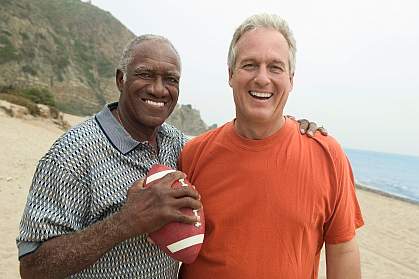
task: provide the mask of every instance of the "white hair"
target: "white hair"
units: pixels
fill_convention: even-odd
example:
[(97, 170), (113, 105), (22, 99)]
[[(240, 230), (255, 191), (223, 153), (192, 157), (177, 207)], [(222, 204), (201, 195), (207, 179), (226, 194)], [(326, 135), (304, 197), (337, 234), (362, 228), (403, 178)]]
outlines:
[(146, 34), (144, 35), (138, 36), (133, 39), (128, 43), (124, 49), (121, 57), (118, 64), (117, 69), (121, 71), (123, 74), (123, 80), (125, 81), (126, 80), (127, 68), (128, 64), (130, 64), (134, 58), (134, 51), (142, 42), (153, 40), (163, 42), (168, 44), (173, 50), (177, 56), (178, 58), (179, 63), (179, 67), (181, 67), (181, 60), (179, 55), (177, 51), (173, 45), (168, 39), (164, 37), (159, 35), (150, 34)]
[(259, 28), (267, 28), (275, 30), (281, 33), (287, 41), (289, 49), (289, 61), (288, 61), (290, 73), (294, 74), (295, 70), (296, 56), (296, 42), (292, 32), (289, 27), (286, 21), (277, 15), (271, 14), (264, 14), (260, 14), (254, 15), (248, 18), (236, 29), (229, 47), (228, 60), (228, 65), (229, 69), (233, 71), (235, 66), (236, 60), (237, 51), (236, 47), (237, 43), (243, 34), (254, 29)]

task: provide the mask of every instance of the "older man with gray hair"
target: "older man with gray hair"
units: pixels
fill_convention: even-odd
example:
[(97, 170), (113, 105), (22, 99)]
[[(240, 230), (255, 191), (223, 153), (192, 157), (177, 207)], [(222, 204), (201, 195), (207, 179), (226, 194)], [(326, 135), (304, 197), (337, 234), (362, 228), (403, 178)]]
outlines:
[(206, 237), (197, 261), (189, 265), (182, 265), (179, 277), (183, 279), (290, 278), (317, 278), (320, 253), (324, 243), (326, 247), (327, 278), (360, 278), (360, 266), (359, 253), (354, 230), (362, 225), (363, 221), (355, 193), (354, 181), (350, 165), (341, 147), (332, 137), (316, 136), (312, 138), (303, 136), (297, 131), (298, 123), (284, 116), (283, 112), (288, 96), (292, 89), (295, 66), (296, 43), (292, 33), (285, 20), (275, 15), (259, 14), (246, 19), (235, 31), (228, 56), (229, 83), (232, 88), (236, 112), (235, 119), (216, 129), (195, 138), (187, 143), (181, 154), (179, 166), (201, 194), (206, 214)]
[(178, 262), (165, 255), (158, 247), (147, 242), (146, 234), (158, 229), (167, 223), (175, 221), (189, 223), (197, 222), (197, 218), (182, 214), (179, 209), (186, 207), (197, 209), (202, 208), (197, 192), (185, 187), (174, 191), (169, 187), (174, 181), (184, 177), (183, 172), (170, 173), (150, 188), (143, 189), (141, 180), (153, 164), (159, 163), (175, 168), (179, 153), (187, 139), (181, 132), (164, 122), (175, 107), (178, 97), (181, 67), (178, 53), (166, 38), (153, 35), (144, 35), (133, 40), (124, 52), (116, 74), (116, 81), (120, 94), (119, 102), (107, 105), (96, 115), (63, 135), (40, 161), (34, 177), (21, 223), (18, 241), (21, 274), (22, 278), (62, 278), (73, 274), (72, 278), (177, 278)]

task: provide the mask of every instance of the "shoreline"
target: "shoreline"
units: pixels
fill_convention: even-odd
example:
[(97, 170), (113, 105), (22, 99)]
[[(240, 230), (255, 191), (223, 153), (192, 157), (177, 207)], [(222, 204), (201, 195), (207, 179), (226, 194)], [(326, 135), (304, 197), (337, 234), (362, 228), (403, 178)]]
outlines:
[(409, 203), (414, 205), (419, 206), (419, 201), (412, 199), (408, 197), (398, 195), (381, 190), (376, 187), (365, 184), (359, 183), (355, 183), (357, 189), (360, 189), (365, 191), (374, 193), (379, 195), (398, 200), (400, 201)]

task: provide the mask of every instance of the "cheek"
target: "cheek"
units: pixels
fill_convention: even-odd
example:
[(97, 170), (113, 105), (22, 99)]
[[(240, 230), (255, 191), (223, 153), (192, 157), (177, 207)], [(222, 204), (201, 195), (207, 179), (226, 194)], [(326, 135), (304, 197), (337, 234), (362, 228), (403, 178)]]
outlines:
[(169, 89), (169, 93), (171, 97), (175, 104), (177, 102), (179, 95), (179, 89), (177, 88), (172, 88), (174, 89)]

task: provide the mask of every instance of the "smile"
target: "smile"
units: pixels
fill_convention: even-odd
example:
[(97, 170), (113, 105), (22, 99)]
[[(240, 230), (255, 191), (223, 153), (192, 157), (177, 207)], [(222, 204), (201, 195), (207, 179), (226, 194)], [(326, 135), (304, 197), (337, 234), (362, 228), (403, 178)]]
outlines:
[(264, 92), (250, 91), (249, 90), (249, 94), (253, 97), (259, 99), (268, 99), (273, 96), (273, 93)]
[(146, 99), (145, 100), (144, 99), (145, 103), (154, 107), (158, 107), (159, 108), (164, 106), (166, 104), (163, 102), (159, 102)]

